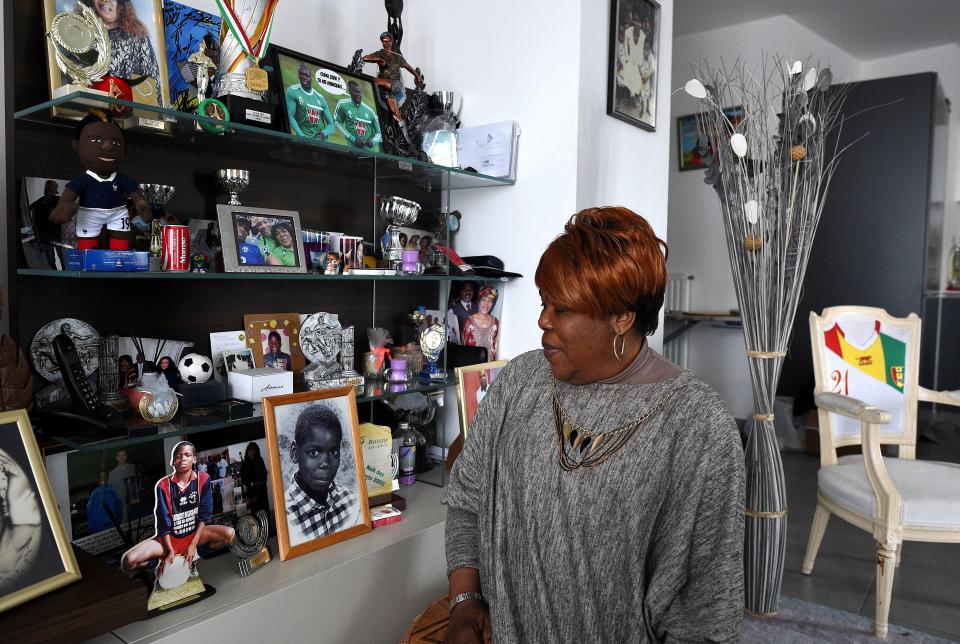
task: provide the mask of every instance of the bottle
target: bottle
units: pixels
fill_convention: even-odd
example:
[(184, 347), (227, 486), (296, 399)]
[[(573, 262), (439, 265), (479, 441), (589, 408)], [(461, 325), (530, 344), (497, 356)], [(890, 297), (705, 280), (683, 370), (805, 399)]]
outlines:
[(402, 485), (412, 485), (416, 479), (415, 469), (416, 463), (416, 448), (417, 440), (416, 435), (409, 423), (401, 422), (398, 427), (398, 433), (400, 437), (399, 459), (400, 463), (399, 468), (399, 483)]

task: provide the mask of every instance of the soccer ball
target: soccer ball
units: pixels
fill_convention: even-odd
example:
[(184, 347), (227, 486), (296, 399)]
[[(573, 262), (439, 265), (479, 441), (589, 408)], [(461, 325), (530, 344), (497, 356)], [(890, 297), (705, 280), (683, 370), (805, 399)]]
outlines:
[(208, 357), (195, 353), (190, 353), (179, 360), (178, 369), (182, 379), (189, 384), (201, 383), (205, 382), (211, 378), (213, 374), (213, 366), (211, 361)]

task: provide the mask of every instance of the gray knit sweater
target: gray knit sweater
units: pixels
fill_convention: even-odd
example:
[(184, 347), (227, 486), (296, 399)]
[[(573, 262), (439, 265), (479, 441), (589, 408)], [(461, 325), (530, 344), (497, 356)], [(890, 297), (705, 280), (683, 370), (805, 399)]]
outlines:
[(687, 370), (674, 379), (648, 385), (620, 384), (571, 385), (558, 381), (559, 401), (578, 424), (593, 430), (610, 430), (639, 417), (662, 394), (679, 385), (679, 392), (658, 412), (653, 415), (618, 453), (596, 467), (566, 472), (559, 467), (548, 364), (539, 349), (517, 357), (504, 368), (485, 397), (443, 495), (447, 510), (446, 547), (448, 570), (469, 566), (479, 569), (483, 593), (490, 606), (495, 642), (727, 642), (739, 639), (743, 607), (743, 454), (735, 423), (717, 394)]

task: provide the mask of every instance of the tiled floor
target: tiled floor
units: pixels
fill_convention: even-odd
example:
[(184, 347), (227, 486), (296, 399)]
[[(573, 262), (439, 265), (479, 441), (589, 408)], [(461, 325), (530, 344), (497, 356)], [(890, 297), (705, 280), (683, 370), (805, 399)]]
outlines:
[[(806, 577), (800, 571), (816, 503), (816, 486), (819, 458), (800, 453), (783, 453), (783, 459), (788, 495), (789, 523), (783, 594), (847, 611), (873, 617), (875, 610), (875, 544), (871, 535), (834, 516), (830, 520), (812, 574)], [(960, 640), (960, 544), (906, 542), (901, 564), (895, 575), (889, 621), (952, 640)], [(918, 443), (918, 459), (960, 462), (960, 440), (954, 445), (937, 444), (923, 439)]]

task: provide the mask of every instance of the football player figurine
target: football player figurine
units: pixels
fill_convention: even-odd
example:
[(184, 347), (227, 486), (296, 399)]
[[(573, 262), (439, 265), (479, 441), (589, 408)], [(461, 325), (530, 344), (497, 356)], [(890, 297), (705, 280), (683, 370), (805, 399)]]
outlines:
[(425, 81), (419, 69), (411, 66), (399, 52), (394, 50), (394, 37), (389, 31), (381, 34), (382, 49), (366, 56), (361, 57), (363, 62), (377, 64), (380, 70), (378, 76), (374, 79), (375, 83), (383, 92), (391, 113), (408, 143), (410, 142), (410, 136), (400, 111), (406, 96), (401, 70), (404, 69), (414, 76), (416, 87), (422, 90), (425, 86)]
[(69, 182), (49, 218), (56, 223), (64, 223), (77, 216), (76, 228), (79, 250), (98, 248), (101, 230), (105, 224), (109, 233), (109, 249), (114, 250), (130, 250), (130, 215), (126, 205), (128, 199), (133, 202), (137, 214), (147, 223), (153, 218), (148, 202), (135, 180), (117, 172), (126, 152), (122, 131), (106, 112), (87, 115), (77, 126), (73, 147), (78, 153), (86, 171)]

